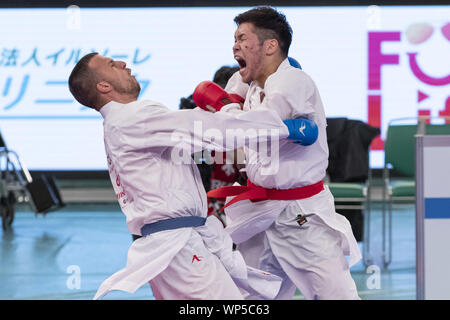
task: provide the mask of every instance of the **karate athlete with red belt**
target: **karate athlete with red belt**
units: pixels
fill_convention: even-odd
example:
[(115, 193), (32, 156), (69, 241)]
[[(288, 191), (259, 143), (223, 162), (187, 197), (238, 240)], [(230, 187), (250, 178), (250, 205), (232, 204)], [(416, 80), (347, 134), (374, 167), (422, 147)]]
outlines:
[[(247, 266), (238, 251), (232, 251), (232, 241), (216, 216), (206, 219), (207, 207), (206, 195), (198, 169), (191, 157), (192, 153), (208, 148), (224, 151), (229, 150), (216, 135), (207, 133), (213, 131), (226, 135), (226, 129), (242, 129), (253, 128), (257, 134), (247, 137), (251, 141), (269, 140), (267, 129), (279, 133), (276, 139), (296, 139), (301, 123), (296, 119), (281, 121), (276, 112), (268, 110), (257, 110), (251, 114), (233, 115), (222, 112), (212, 114), (199, 109), (194, 110), (172, 111), (161, 104), (150, 100), (138, 101), (140, 86), (124, 62), (92, 53), (83, 57), (74, 68), (69, 78), (69, 89), (77, 101), (100, 112), (104, 120), (104, 141), (110, 178), (130, 233), (143, 236), (132, 243), (129, 249), (126, 267), (105, 280), (101, 285), (94, 298), (98, 299), (112, 290), (121, 290), (132, 293), (145, 283), (150, 282), (156, 299), (243, 299), (243, 295), (255, 295), (263, 300), (273, 298), (279, 290), (282, 280), (278, 277)], [(236, 141), (240, 147), (245, 144)]]
[[(231, 77), (225, 89), (228, 93), (246, 96), (242, 111), (237, 104), (227, 105), (225, 111), (237, 114), (258, 110), (270, 109), (276, 111), (281, 119), (296, 118), (310, 119), (317, 125), (318, 137), (314, 143), (303, 143), (298, 147), (290, 141), (280, 141), (279, 163), (262, 163), (254, 160), (259, 156), (255, 149), (245, 148), (246, 162), (247, 186), (226, 187), (210, 191), (208, 197), (229, 197), (225, 211), (227, 218), (227, 230), (248, 264), (284, 278), (277, 299), (292, 299), (296, 286), (307, 299), (359, 299), (355, 283), (351, 276), (349, 268), (361, 259), (361, 254), (347, 219), (335, 212), (333, 196), (323, 182), (328, 164), (328, 148), (326, 134), (326, 117), (318, 90), (312, 79), (303, 71), (290, 65), (287, 56), (292, 37), (292, 31), (284, 15), (269, 7), (259, 7), (238, 15), (235, 19), (238, 27), (235, 33), (234, 56), (240, 67), (240, 71)], [(307, 139), (309, 133), (306, 126), (300, 129)]]

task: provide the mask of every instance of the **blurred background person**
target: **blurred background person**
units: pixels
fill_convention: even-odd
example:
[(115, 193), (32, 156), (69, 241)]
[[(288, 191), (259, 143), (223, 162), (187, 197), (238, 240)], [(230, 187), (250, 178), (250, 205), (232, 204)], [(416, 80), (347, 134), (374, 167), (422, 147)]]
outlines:
[[(243, 163), (239, 163), (242, 158), (237, 151), (233, 152), (217, 152), (206, 150), (193, 155), (201, 175), (206, 192), (224, 186), (231, 185), (237, 181), (243, 183), (246, 181), (245, 172), (238, 171), (245, 166)], [(212, 81), (224, 89), (228, 81), (235, 72), (239, 71), (239, 66), (221, 66), (215, 73)], [(220, 219), (225, 226), (226, 224), (224, 212), (220, 211), (224, 205), (226, 199), (222, 198), (208, 198), (208, 215), (214, 215)], [(193, 109), (197, 107), (191, 96), (180, 98), (179, 109)]]

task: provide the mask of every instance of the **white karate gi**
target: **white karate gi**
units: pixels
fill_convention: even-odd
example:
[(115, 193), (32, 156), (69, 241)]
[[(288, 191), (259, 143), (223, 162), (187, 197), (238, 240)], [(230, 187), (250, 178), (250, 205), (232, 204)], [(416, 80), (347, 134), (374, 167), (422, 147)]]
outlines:
[[(361, 259), (361, 254), (347, 218), (335, 212), (334, 199), (327, 186), (323, 191), (310, 198), (292, 201), (282, 201), (270, 200), (259, 202), (244, 200), (231, 205), (225, 209), (227, 220), (227, 230), (243, 255), (247, 264), (278, 275), (284, 279), (278, 299), (292, 299), (296, 286), (307, 299), (359, 299), (356, 287), (348, 269)], [(248, 178), (255, 184), (266, 188), (287, 189), (310, 185), (324, 179), (328, 163), (328, 149), (326, 133), (326, 119), (319, 92), (313, 81), (305, 72), (291, 66), (286, 58), (275, 72), (269, 76), (263, 89), (253, 82), (249, 86), (243, 83), (238, 71), (232, 76), (225, 89), (228, 93), (247, 94), (243, 110), (231, 107), (225, 110), (236, 115), (249, 110), (271, 109), (276, 111), (282, 119), (305, 117), (315, 121), (319, 129), (318, 139), (313, 145), (300, 147), (287, 140), (280, 141), (279, 163), (270, 170), (271, 162), (265, 165), (254, 161), (257, 151), (245, 147), (247, 163), (246, 170)], [(299, 214), (306, 216), (307, 222), (301, 226), (296, 221)], [(348, 264), (345, 255), (350, 256)], [(233, 198), (229, 197), (227, 202)]]
[[(162, 105), (152, 101), (137, 101), (126, 104), (111, 102), (99, 109), (104, 119), (104, 141), (110, 177), (130, 233), (140, 235), (142, 225), (161, 220), (185, 216), (207, 216), (207, 199), (200, 175), (196, 165), (191, 158), (192, 153), (206, 148), (222, 150), (227, 150), (214, 134), (205, 135), (209, 129), (224, 133), (228, 129), (249, 128), (278, 130), (280, 138), (286, 138), (290, 132), (275, 112), (256, 112), (252, 114), (235, 116), (220, 112), (214, 114), (201, 110), (171, 111)], [(150, 280), (156, 299), (243, 299), (242, 294), (251, 294), (264, 298), (273, 298), (279, 290), (281, 281), (278, 277), (247, 267), (241, 255), (232, 250), (232, 240), (215, 217), (209, 217), (204, 226), (192, 228), (182, 228), (157, 232), (134, 241), (129, 249), (126, 267), (113, 275), (102, 283), (94, 298), (100, 298), (112, 290), (121, 290), (132, 293)], [(258, 139), (258, 135), (253, 135), (250, 140)], [(236, 285), (245, 290), (241, 293)]]

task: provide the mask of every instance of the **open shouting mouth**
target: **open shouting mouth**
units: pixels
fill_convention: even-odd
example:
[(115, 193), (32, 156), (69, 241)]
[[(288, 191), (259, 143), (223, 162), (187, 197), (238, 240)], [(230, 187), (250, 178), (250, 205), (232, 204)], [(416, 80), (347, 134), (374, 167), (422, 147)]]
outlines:
[(236, 56), (235, 55), (235, 60), (238, 62), (240, 70), (242, 70), (246, 68), (246, 62), (242, 57)]

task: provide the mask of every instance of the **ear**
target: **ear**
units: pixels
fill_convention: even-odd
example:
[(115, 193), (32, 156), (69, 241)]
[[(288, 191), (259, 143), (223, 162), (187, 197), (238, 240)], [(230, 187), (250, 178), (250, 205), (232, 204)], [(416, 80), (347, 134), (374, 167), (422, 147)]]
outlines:
[(277, 40), (275, 39), (269, 39), (264, 42), (265, 51), (266, 55), (272, 55), (279, 51), (279, 45)]
[(106, 81), (102, 81), (96, 84), (96, 86), (97, 90), (101, 93), (105, 94), (110, 92), (112, 90), (112, 86)]

